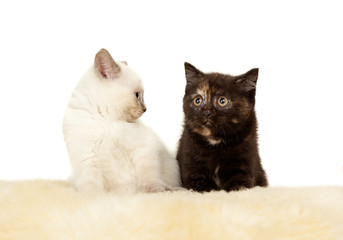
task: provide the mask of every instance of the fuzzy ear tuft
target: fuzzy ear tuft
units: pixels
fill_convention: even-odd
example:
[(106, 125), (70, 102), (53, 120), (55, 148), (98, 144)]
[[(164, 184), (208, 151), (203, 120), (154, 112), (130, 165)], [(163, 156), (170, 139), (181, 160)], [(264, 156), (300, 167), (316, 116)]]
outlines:
[(187, 62), (184, 63), (185, 68), (185, 72), (187, 83), (191, 83), (197, 81), (199, 77), (200, 77), (204, 74), (202, 72), (189, 63)]
[(119, 66), (113, 59), (109, 52), (105, 49), (102, 49), (96, 54), (94, 62), (94, 66), (101, 76), (106, 79), (111, 80), (118, 78), (120, 72), (120, 68)]
[(246, 92), (248, 92), (256, 89), (256, 84), (257, 82), (259, 69), (257, 68), (255, 68), (250, 70), (244, 74), (240, 75), (236, 81), (236, 83), (241, 84)]

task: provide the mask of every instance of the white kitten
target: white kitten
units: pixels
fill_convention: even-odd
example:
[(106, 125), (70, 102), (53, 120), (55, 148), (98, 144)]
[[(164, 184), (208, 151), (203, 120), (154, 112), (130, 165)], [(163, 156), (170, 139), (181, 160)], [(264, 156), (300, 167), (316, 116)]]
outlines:
[(139, 191), (151, 192), (168, 190), (180, 186), (179, 168), (176, 160), (170, 155), (154, 132), (143, 124), (139, 119), (146, 109), (143, 98), (143, 86), (139, 76), (123, 62), (115, 62), (107, 50), (103, 49), (96, 54), (94, 65), (85, 74), (75, 88), (65, 113), (63, 127), (64, 135), (73, 171), (73, 183), (78, 191), (113, 191), (123, 193), (133, 193)]

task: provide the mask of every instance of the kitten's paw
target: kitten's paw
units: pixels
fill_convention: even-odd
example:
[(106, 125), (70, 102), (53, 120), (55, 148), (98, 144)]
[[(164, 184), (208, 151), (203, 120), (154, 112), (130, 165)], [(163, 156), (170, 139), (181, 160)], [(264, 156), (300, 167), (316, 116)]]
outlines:
[(233, 191), (241, 191), (246, 190), (253, 187), (252, 185), (245, 184), (245, 185), (244, 184), (240, 185), (231, 185), (224, 188), (222, 189), (228, 192)]
[(240, 191), (248, 189), (247, 188), (243, 186), (234, 186), (230, 187), (226, 189), (225, 190), (229, 192), (230, 191)]

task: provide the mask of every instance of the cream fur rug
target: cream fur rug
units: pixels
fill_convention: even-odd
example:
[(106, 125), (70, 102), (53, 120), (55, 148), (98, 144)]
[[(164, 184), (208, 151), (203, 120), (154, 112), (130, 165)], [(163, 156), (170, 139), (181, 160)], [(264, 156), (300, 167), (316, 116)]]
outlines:
[(81, 194), (77, 192), (65, 181), (35, 181), (11, 182), (0, 181), (0, 240), (54, 239), (59, 240), (80, 239), (84, 240), (121, 239), (171, 239), (175, 240), (192, 239), (242, 239), (246, 240), (295, 239), (323, 240), (328, 239), (343, 239), (343, 187), (289, 188), (259, 188), (238, 192), (214, 192), (202, 194), (186, 191), (120, 196), (113, 194), (101, 194), (97, 195)]

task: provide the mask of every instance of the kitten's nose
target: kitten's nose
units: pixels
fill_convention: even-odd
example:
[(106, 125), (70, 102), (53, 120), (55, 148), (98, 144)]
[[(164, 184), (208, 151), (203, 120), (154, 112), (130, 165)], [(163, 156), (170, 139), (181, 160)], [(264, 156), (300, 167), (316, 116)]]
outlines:
[(210, 117), (212, 114), (212, 112), (208, 111), (204, 111), (203, 113), (206, 117)]
[(144, 106), (142, 110), (144, 111), (142, 112), (146, 112), (147, 108)]

